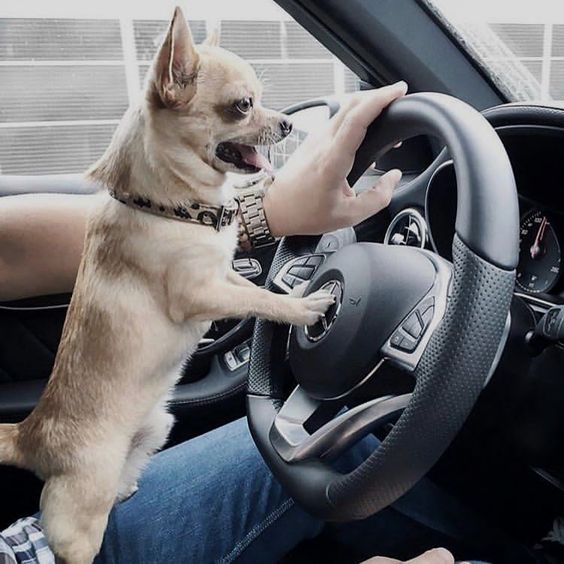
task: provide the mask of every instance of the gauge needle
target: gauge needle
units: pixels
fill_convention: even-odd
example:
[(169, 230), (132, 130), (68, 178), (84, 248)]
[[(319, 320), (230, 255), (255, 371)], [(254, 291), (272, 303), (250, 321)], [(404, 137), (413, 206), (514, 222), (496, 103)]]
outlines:
[(541, 253), (541, 245), (548, 223), (546, 216), (544, 216), (538, 230), (535, 240), (533, 244), (530, 248), (530, 255), (533, 260), (537, 259)]

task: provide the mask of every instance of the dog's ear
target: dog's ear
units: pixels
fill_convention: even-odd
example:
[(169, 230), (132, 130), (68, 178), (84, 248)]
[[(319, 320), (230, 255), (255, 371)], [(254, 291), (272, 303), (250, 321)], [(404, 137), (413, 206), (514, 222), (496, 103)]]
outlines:
[(165, 106), (174, 109), (182, 108), (191, 100), (196, 91), (196, 81), (199, 68), (199, 56), (188, 24), (180, 8), (176, 7), (174, 14), (166, 35), (155, 60), (154, 77), (155, 86), (161, 99)]
[(220, 43), (220, 32), (219, 27), (215, 27), (210, 35), (209, 34), (205, 40), (204, 39), (203, 45), (206, 45), (212, 47), (219, 47)]

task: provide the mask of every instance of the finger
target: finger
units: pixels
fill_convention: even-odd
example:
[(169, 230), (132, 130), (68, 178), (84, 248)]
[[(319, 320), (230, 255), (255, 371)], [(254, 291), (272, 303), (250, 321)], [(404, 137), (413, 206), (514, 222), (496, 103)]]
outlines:
[(332, 128), (335, 135), (339, 133), (343, 126), (353, 129), (364, 130), (371, 124), (382, 111), (386, 107), (394, 100), (404, 95), (407, 91), (407, 84), (403, 81), (374, 90), (356, 93), (335, 117)]
[(438, 548), (425, 552), (424, 554), (417, 557), (415, 559), (409, 560), (407, 564), (454, 564), (454, 558), (452, 554), (447, 550), (443, 548)]
[(360, 123), (367, 127), (372, 123), (385, 107), (398, 98), (404, 96), (407, 92), (408, 86), (405, 81), (400, 81), (396, 83), (376, 90), (372, 96), (372, 91), (362, 92), (367, 95), (362, 97), (357, 105), (355, 105), (351, 111), (355, 116), (360, 118)]
[(345, 119), (351, 112), (356, 111), (363, 113), (368, 112), (369, 116), (368, 121), (366, 126), (370, 124), (384, 108), (397, 98), (403, 96), (407, 91), (407, 84), (404, 80), (399, 82), (376, 89), (367, 91), (357, 92), (350, 96), (337, 113), (331, 120), (333, 133), (337, 131)]
[(405, 94), (407, 87), (406, 83), (402, 82), (376, 91), (372, 97), (364, 98), (350, 109), (344, 116), (338, 129), (334, 134), (330, 148), (330, 152), (328, 161), (335, 171), (339, 171), (346, 176), (352, 167), (356, 153), (365, 137), (367, 128), (390, 102)]
[(394, 190), (400, 181), (402, 176), (401, 170), (393, 169), (382, 176), (374, 187), (361, 193), (357, 196), (353, 197), (348, 200), (348, 218), (351, 224), (357, 224), (377, 213), (389, 205)]

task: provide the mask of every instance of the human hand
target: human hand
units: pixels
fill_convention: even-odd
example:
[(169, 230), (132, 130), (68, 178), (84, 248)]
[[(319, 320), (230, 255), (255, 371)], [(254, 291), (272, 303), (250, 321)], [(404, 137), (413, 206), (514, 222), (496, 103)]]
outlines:
[[(438, 548), (426, 552), (419, 556), (406, 562), (406, 564), (454, 564), (454, 558), (450, 552), (443, 548)], [(395, 559), (383, 557), (374, 557), (364, 562), (363, 564), (399, 564), (402, 562)]]
[(320, 234), (344, 227), (355, 225), (386, 207), (389, 203), (394, 189), (401, 179), (401, 171), (391, 170), (381, 177), (374, 187), (357, 195), (348, 183), (346, 178), (352, 167), (355, 155), (365, 136), (368, 127), (387, 105), (407, 92), (407, 84), (403, 81), (398, 83), (375, 90), (355, 93), (323, 129), (308, 136), (279, 172), (264, 198), (264, 209), (271, 232), (275, 236)]

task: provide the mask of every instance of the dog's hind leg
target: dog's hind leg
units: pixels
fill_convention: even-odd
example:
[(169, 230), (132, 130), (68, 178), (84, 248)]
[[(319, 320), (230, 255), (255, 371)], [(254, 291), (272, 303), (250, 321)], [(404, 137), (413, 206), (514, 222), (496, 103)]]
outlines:
[(95, 476), (96, 469), (90, 468), (87, 475), (61, 475), (49, 478), (44, 487), (41, 497), (41, 523), (50, 547), (55, 554), (57, 563), (66, 564), (91, 564), (100, 550), (109, 515), (115, 500), (120, 468), (116, 468), (115, 476), (111, 476), (106, 468), (102, 475)]
[(133, 438), (131, 448), (121, 474), (118, 489), (117, 501), (121, 501), (131, 496), (137, 489), (137, 482), (142, 472), (152, 455), (163, 447), (167, 439), (174, 422), (174, 418), (172, 414), (167, 411), (165, 405), (160, 404), (153, 409), (148, 417)]

